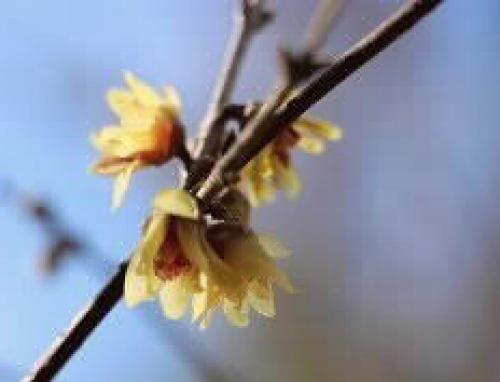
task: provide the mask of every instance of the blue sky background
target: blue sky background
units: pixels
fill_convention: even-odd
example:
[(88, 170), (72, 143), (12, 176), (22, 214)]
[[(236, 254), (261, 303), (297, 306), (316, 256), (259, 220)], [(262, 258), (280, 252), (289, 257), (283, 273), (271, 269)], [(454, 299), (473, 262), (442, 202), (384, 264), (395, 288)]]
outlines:
[[(120, 304), (60, 375), (58, 381), (270, 381), (342, 380), (351, 381), (434, 381), (499, 380), (498, 360), (500, 333), (498, 306), (498, 221), (497, 197), (500, 186), (498, 167), (499, 116), (497, 90), (500, 85), (497, 73), (500, 2), (492, 0), (480, 1), (449, 0), (437, 13), (355, 75), (314, 108), (315, 114), (345, 126), (345, 139), (321, 158), (296, 157), (307, 186), (300, 200), (292, 203), (281, 197), (273, 207), (258, 211), (255, 218), (257, 228), (274, 232), (294, 249), (294, 255), (284, 265), (302, 292), (297, 296), (279, 295), (277, 319), (255, 317), (249, 329), (236, 330), (219, 318), (207, 332), (200, 332), (187, 321), (166, 322), (155, 304), (130, 311)], [(122, 84), (122, 71), (127, 68), (155, 86), (174, 85), (182, 94), (185, 120), (193, 132), (202, 117), (229, 33), (235, 1), (98, 0), (3, 0), (0, 15), (0, 177), (27, 191), (35, 191), (51, 199), (69, 225), (86, 237), (98, 251), (117, 261), (127, 255), (138, 239), (139, 227), (155, 191), (173, 185), (175, 167), (142, 173), (136, 177), (124, 207), (113, 215), (109, 210), (111, 181), (90, 175), (85, 170), (96, 155), (88, 143), (88, 133), (113, 119), (102, 98), (108, 88)], [(0, 204), (0, 361), (23, 373), (86, 301), (99, 289), (103, 279), (72, 262), (54, 279), (43, 279), (35, 273), (35, 259), (46, 241), (41, 231), (12, 205)], [(276, 75), (274, 50), (279, 42), (297, 46), (315, 2), (311, 0), (269, 0), (278, 13), (277, 21), (256, 40), (246, 61), (235, 99), (239, 102), (264, 97)], [(328, 42), (328, 52), (341, 52), (403, 3), (396, 0), (346, 0), (347, 5)], [(0, 382), (18, 380), (0, 367)]]

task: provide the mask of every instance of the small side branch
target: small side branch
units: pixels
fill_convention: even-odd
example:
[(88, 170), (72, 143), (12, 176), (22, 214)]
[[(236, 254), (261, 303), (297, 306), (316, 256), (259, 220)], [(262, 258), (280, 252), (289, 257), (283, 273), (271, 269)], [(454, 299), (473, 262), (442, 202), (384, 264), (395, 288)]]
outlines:
[(273, 14), (265, 8), (265, 0), (241, 0), (240, 8), (235, 20), (234, 30), (229, 42), (228, 47), (223, 64), (213, 91), (206, 115), (201, 124), (199, 136), (199, 143), (195, 153), (195, 158), (201, 158), (200, 163), (196, 163), (186, 182), (186, 188), (190, 188), (198, 181), (200, 169), (204, 167), (202, 162), (207, 159), (214, 160), (220, 145), (220, 140), (223, 134), (222, 130), (218, 124), (225, 107), (229, 102), (236, 83), (237, 76), (242, 64), (244, 56), (249, 46), (253, 36), (272, 20)]
[(234, 179), (234, 176), (227, 176), (238, 172), (269, 143), (281, 133), (287, 126), (298, 118), (317, 102), (356, 71), (386, 48), (414, 26), (423, 18), (429, 14), (445, 0), (411, 0), (398, 11), (331, 64), (303, 90), (288, 102), (282, 110), (276, 113), (272, 120), (268, 121), (265, 130), (256, 125), (241, 135), (237, 141), (217, 163), (197, 195), (207, 203), (225, 187), (228, 179)]
[(68, 329), (61, 333), (51, 346), (37, 363), (30, 375), (24, 378), (21, 382), (44, 382), (51, 381), (62, 367), (66, 364), (71, 357), (82, 345), (87, 338), (112, 309), (121, 298), (123, 294), (124, 280), (128, 262), (124, 261), (119, 267), (116, 273), (108, 282), (94, 300), (74, 318)]

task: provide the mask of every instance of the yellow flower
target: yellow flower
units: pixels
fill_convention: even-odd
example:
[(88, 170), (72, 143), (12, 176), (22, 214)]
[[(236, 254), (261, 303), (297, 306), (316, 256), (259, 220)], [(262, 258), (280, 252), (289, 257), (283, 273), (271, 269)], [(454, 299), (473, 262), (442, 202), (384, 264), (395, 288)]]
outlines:
[(183, 138), (183, 130), (179, 121), (180, 105), (179, 97), (173, 88), (167, 87), (163, 95), (159, 95), (150, 87), (143, 83), (130, 72), (125, 72), (125, 80), (130, 89), (114, 89), (108, 92), (107, 100), (111, 108), (120, 120), (118, 125), (105, 127), (100, 131), (91, 135), (91, 140), (94, 146), (104, 154), (92, 167), (93, 172), (107, 175), (116, 176), (113, 198), (113, 208), (119, 206), (130, 181), (132, 174), (142, 168), (149, 166), (159, 166), (171, 159), (176, 153)]
[(186, 191), (178, 190), (162, 191), (153, 202), (155, 209), (146, 227), (142, 240), (130, 262), (125, 279), (125, 301), (130, 306), (134, 306), (143, 301), (157, 296), (166, 316), (175, 320), (183, 315), (192, 300), (193, 321), (198, 320), (202, 327), (207, 327), (212, 310), (222, 308), (230, 322), (238, 326), (246, 326), (248, 322), (248, 312), (250, 307), (267, 316), (274, 316), (274, 295), (271, 284), (275, 283), (290, 292), (294, 290), (286, 275), (277, 268), (273, 257), (282, 257), (286, 252), (283, 246), (270, 237), (256, 235), (239, 226), (223, 224), (210, 224), (200, 219), (195, 200)]
[(340, 140), (343, 133), (341, 128), (326, 121), (307, 118), (300, 118), (286, 129), (272, 142), (268, 145), (251, 161), (245, 167), (241, 173), (240, 187), (246, 194), (253, 206), (257, 206), (265, 202), (272, 201), (275, 196), (276, 190), (284, 190), (292, 198), (298, 194), (302, 187), (302, 181), (292, 165), (291, 150), (296, 147), (310, 154), (320, 154), (324, 152), (325, 146), (324, 140)]

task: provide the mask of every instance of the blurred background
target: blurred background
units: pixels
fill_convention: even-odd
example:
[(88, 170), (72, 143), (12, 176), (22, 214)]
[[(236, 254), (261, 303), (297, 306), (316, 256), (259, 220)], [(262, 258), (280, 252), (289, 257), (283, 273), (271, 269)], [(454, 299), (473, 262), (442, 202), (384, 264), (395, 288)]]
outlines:
[[(201, 332), (188, 321), (166, 321), (156, 304), (147, 304), (132, 312), (120, 303), (59, 376), (57, 381), (185, 381), (189, 382), (416, 381), (500, 381), (500, 209), (496, 206), (500, 184), (498, 144), (500, 118), (496, 95), (500, 83), (495, 60), (500, 59), (499, 1), (449, 1), (431, 17), (347, 81), (312, 110), (317, 116), (337, 122), (345, 128), (345, 140), (332, 145), (322, 158), (295, 156), (306, 186), (301, 198), (292, 203), (281, 196), (272, 207), (258, 210), (254, 221), (259, 230), (274, 232), (293, 248), (293, 256), (283, 264), (302, 293), (294, 296), (278, 294), (276, 319), (254, 316), (248, 329), (234, 329), (220, 316), (207, 331)], [(67, 228), (76, 231), (93, 253), (117, 261), (125, 257), (138, 240), (140, 224), (156, 191), (174, 185), (175, 166), (137, 175), (122, 210), (110, 214), (110, 180), (88, 175), (86, 168), (96, 156), (87, 139), (90, 132), (114, 119), (103, 100), (106, 89), (122, 85), (122, 70), (129, 69), (157, 87), (170, 83), (179, 89), (183, 99), (185, 120), (193, 133), (203, 114), (231, 27), (236, 0), (171, 1), (167, 0), (51, 0), (2, 0), (0, 18), (0, 178), (3, 184), (0, 215), (0, 382), (18, 380), (103, 282), (103, 273), (73, 258), (52, 278), (42, 278), (35, 269), (41, 252), (50, 244), (42, 229), (15, 206), (7, 183), (51, 201)], [(234, 100), (262, 99), (275, 79), (275, 51), (278, 44), (298, 45), (316, 0), (268, 0), (278, 15), (276, 22), (254, 41)], [(324, 51), (341, 52), (394, 11), (403, 0), (348, 0)]]

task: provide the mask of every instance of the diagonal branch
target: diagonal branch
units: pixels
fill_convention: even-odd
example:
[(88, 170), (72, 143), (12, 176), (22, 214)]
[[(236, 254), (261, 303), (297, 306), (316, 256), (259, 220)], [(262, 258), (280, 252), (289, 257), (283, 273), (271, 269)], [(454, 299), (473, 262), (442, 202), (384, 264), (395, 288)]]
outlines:
[[(239, 139), (222, 159), (216, 165), (200, 193), (207, 201), (224, 186), (223, 174), (238, 171), (269, 142), (277, 136), (284, 127), (296, 119), (321, 98), (410, 29), (445, 0), (412, 0), (370, 34), (363, 39), (347, 52), (336, 60), (317, 78), (296, 96), (282, 109), (276, 113), (265, 134), (253, 136), (249, 134), (243, 139)], [(83, 312), (77, 315), (68, 330), (59, 337), (35, 367), (32, 373), (23, 380), (23, 382), (46, 382), (52, 380), (58, 371), (67, 363), (70, 358), (82, 345), (86, 339), (122, 297), (124, 280), (127, 263), (123, 262), (118, 271), (104, 287), (99, 294)]]
[(298, 118), (312, 106), (366, 63), (377, 55), (414, 26), (419, 21), (445, 0), (412, 0), (402, 7), (391, 17), (385, 21), (377, 28), (361, 40), (345, 53), (330, 64), (326, 70), (288, 102), (282, 110), (275, 114), (272, 119), (263, 121), (257, 125), (253, 125), (246, 131), (217, 163), (214, 167), (206, 181), (198, 193), (198, 197), (208, 202), (222, 190), (232, 180), (236, 179), (236, 174), (256, 155), (269, 143), (281, 133), (287, 126)]
[(123, 294), (124, 279), (128, 262), (123, 262), (119, 267), (116, 273), (108, 282), (94, 300), (91, 301), (89, 305), (76, 315), (71, 323), (69, 328), (60, 334), (42, 357), (36, 364), (31, 374), (25, 377), (21, 382), (44, 382), (51, 381), (62, 367), (68, 362), (71, 357), (82, 345), (87, 338), (112, 309), (121, 298)]

